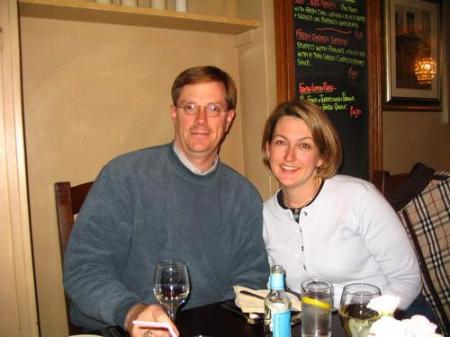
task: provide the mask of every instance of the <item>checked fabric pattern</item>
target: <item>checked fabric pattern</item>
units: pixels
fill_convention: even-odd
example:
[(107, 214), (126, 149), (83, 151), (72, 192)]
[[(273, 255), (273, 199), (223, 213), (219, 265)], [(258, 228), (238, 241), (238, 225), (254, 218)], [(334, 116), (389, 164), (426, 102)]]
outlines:
[(421, 268), (424, 287), (422, 292), (433, 308), (442, 334), (449, 337), (450, 331), (449, 323), (450, 311), (450, 171), (437, 171), (426, 187), (420, 193), (401, 209), (398, 213), (413, 244), (417, 254)]

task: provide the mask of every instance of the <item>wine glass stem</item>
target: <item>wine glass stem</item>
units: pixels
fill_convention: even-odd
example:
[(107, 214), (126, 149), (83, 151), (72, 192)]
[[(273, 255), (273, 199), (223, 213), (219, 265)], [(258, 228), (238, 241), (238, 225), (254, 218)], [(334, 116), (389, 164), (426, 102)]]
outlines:
[(176, 316), (177, 310), (175, 309), (168, 309), (168, 313), (173, 322), (175, 322), (176, 318)]

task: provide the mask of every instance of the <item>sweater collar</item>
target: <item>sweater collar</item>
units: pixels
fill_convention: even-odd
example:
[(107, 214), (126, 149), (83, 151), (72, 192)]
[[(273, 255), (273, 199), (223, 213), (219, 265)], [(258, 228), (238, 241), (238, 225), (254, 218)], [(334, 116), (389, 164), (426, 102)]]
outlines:
[(219, 160), (219, 158), (217, 154), (215, 157), (212, 166), (206, 170), (202, 171), (195, 167), (187, 158), (182, 152), (176, 145), (174, 141), (173, 144), (173, 149), (175, 153), (178, 158), (186, 168), (187, 168), (193, 173), (197, 175), (206, 175), (210, 173), (215, 170), (218, 164)]

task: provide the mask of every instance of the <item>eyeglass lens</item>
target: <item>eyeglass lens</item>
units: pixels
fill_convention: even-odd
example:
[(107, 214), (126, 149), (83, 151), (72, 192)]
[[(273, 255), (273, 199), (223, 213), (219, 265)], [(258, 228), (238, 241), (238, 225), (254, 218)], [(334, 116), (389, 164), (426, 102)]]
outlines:
[(208, 115), (213, 116), (217, 116), (222, 112), (226, 110), (220, 105), (214, 103), (210, 103), (205, 106), (201, 106), (194, 102), (190, 102), (188, 103), (182, 104), (182, 105), (177, 108), (179, 108), (183, 110), (185, 114), (189, 115), (193, 115), (197, 114), (200, 110), (202, 108), (205, 110)]

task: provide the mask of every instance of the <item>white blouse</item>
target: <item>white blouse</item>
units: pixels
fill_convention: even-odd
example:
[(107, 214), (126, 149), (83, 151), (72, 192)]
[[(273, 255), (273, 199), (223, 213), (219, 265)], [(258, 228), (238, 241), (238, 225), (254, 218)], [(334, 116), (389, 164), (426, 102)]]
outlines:
[(334, 307), (338, 308), (343, 286), (350, 283), (361, 282), (377, 285), (384, 294), (392, 294), (401, 297), (399, 309), (406, 309), (419, 294), (422, 287), (419, 266), (411, 243), (396, 213), (380, 193), (371, 183), (357, 178), (340, 175), (325, 180), (321, 190), (313, 202), (301, 209), (299, 223), (295, 221), (291, 210), (283, 208), (278, 202), (277, 193), (264, 203), (264, 238), (270, 264), (282, 264), (286, 271), (286, 283), (288, 288), (300, 293), (300, 285), (303, 280), (317, 278), (332, 282), (334, 287)]

